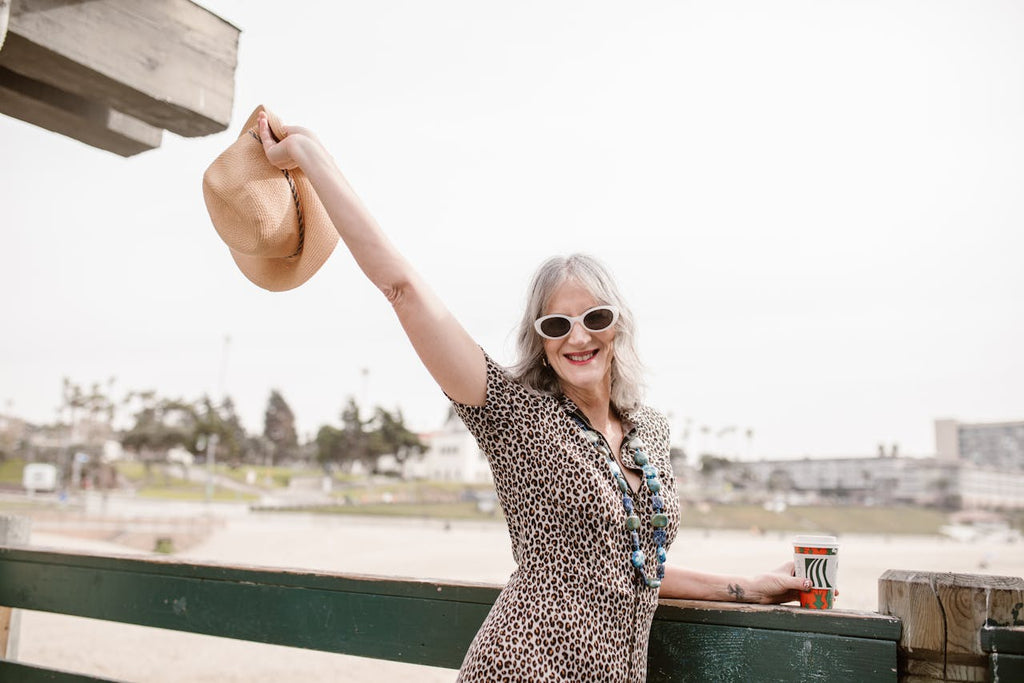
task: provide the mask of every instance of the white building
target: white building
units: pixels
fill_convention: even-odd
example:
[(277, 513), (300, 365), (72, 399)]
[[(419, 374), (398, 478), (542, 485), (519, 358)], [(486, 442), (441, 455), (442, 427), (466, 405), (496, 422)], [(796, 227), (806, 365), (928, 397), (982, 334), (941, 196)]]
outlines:
[(1024, 421), (995, 422), (991, 423), (965, 423), (950, 419), (935, 420), (936, 456), (941, 460), (957, 462), (969, 462), (979, 466), (997, 468), (1007, 470), (1024, 470)]
[(485, 454), (479, 449), (474, 438), (454, 410), (450, 410), (442, 429), (429, 435), (424, 438), (428, 445), (424, 453), (409, 457), (404, 463), (403, 474), (406, 478), (423, 479), (434, 481), (453, 481), (467, 483), (491, 483), (493, 479)]
[(966, 509), (1024, 509), (1024, 422), (967, 424), (951, 420), (935, 420), (936, 457), (908, 458), (888, 456), (765, 461), (737, 465), (746, 469), (742, 479), (750, 490), (770, 495), (882, 504), (905, 503), (962, 507)]

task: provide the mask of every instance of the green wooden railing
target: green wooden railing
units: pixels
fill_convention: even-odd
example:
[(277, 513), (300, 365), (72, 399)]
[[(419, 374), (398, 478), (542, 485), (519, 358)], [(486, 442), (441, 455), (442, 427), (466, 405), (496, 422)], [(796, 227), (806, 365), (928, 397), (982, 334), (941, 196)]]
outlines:
[[(177, 562), (160, 559), (88, 555), (0, 546), (0, 605), (338, 653), (457, 669), (469, 644), (498, 593), (499, 586)], [(649, 681), (897, 681), (897, 647), (901, 624), (896, 618), (863, 612), (812, 612), (793, 607), (757, 606), (685, 601), (661, 601), (651, 634)], [(104, 680), (0, 659), (0, 681), (54, 681), (61, 683)]]
[[(457, 669), (470, 642), (499, 592), (499, 586), (179, 562), (165, 559), (91, 555), (0, 545), (0, 681), (73, 683), (107, 680), (4, 659), (12, 609), (33, 610), (352, 655)], [(894, 681), (920, 683), (935, 681), (1024, 681), (1024, 578), (889, 570), (879, 579), (879, 613), (837, 610), (816, 612), (793, 607), (663, 600), (655, 616), (649, 651), (649, 681)]]

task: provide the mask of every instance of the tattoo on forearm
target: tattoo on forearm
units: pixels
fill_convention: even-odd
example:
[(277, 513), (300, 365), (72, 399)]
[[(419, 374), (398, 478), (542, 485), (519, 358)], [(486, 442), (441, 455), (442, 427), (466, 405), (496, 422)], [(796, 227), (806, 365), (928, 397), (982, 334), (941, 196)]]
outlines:
[(729, 584), (727, 590), (730, 596), (731, 596), (737, 601), (742, 601), (744, 597), (745, 593), (744, 589), (738, 584)]

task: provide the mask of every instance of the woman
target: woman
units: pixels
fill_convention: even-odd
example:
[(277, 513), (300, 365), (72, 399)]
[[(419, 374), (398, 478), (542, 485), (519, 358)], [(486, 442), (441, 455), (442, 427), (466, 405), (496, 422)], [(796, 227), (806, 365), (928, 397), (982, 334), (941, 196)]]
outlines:
[(586, 256), (550, 259), (536, 273), (518, 336), (520, 362), (508, 372), (488, 357), (391, 244), (321, 144), (307, 129), (291, 126), (280, 143), (272, 138), (265, 114), (259, 117), (259, 134), (269, 161), (281, 169), (301, 168), (317, 192), (339, 234), (361, 269), (389, 300), (422, 362), (453, 403), (489, 460), (508, 525), (516, 568), (470, 647), (459, 675), (459, 681), (642, 681), (646, 678), (647, 640), (658, 597), (759, 602), (795, 601), (799, 590), (810, 586), (792, 576), (792, 565), (750, 579), (698, 573), (664, 562), (678, 524), (678, 502), (669, 457), (669, 432), (666, 419), (641, 403), (640, 367), (635, 348), (633, 317), (603, 265)]

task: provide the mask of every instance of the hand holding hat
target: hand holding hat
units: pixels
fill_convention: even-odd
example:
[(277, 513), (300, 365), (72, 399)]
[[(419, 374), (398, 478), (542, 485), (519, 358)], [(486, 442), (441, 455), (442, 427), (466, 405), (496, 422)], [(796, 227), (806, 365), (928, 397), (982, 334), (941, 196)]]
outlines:
[(271, 291), (283, 291), (295, 288), (308, 280), (322, 266), (337, 244), (338, 234), (310, 182), (296, 165), (283, 169), (270, 162), (259, 135), (258, 122), (262, 112), (274, 140), (282, 140), (289, 132), (275, 115), (259, 105), (247, 120), (238, 138), (210, 165), (203, 177), (204, 199), (213, 224), (243, 274), (256, 285)]

